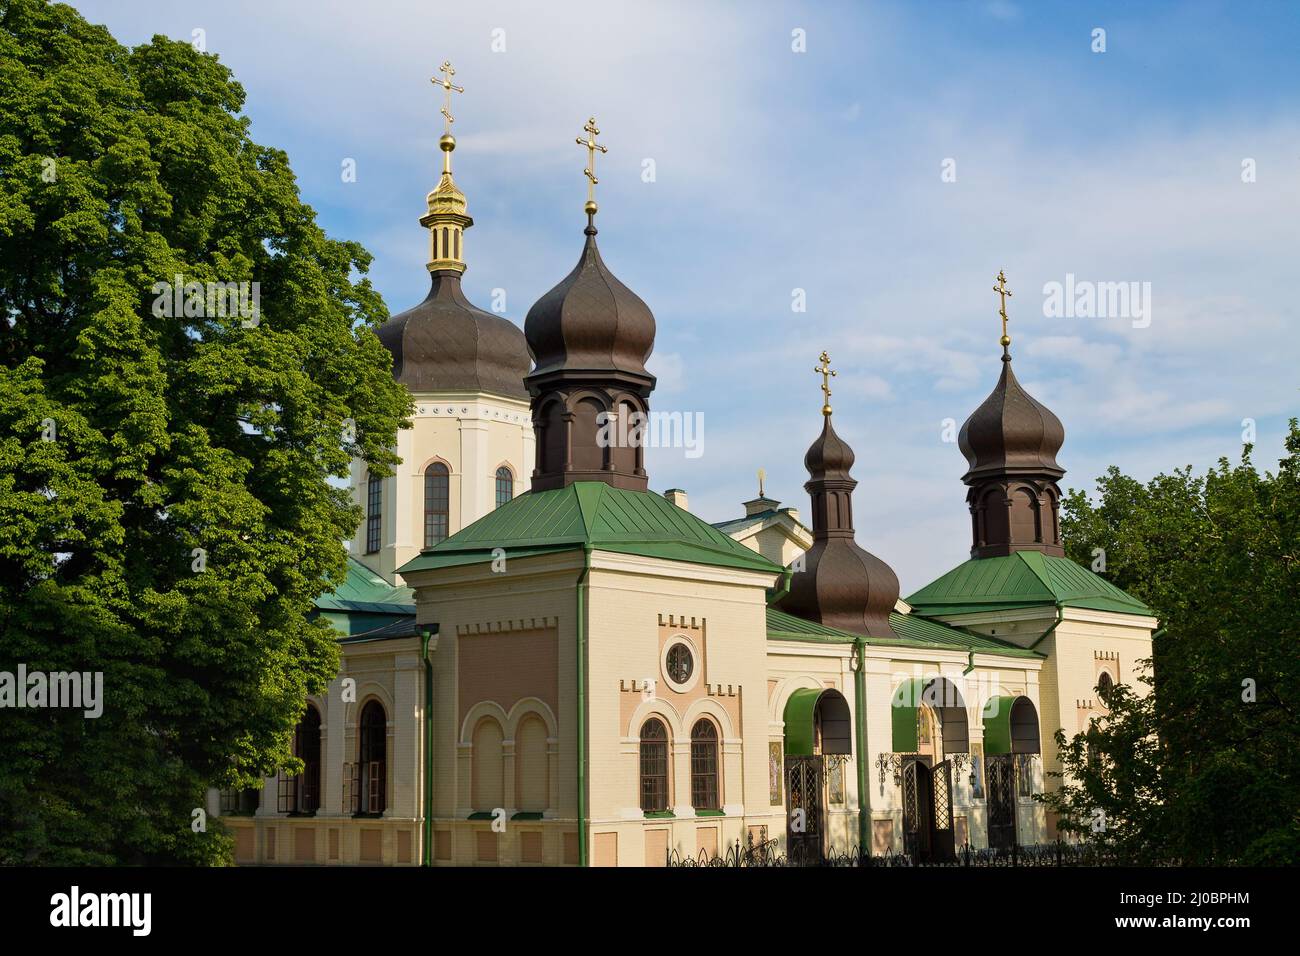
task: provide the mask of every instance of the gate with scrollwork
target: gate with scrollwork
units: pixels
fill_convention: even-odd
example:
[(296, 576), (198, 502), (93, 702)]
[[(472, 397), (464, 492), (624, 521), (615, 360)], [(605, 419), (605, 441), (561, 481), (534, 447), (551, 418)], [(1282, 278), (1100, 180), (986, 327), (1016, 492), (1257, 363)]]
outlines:
[(931, 787), (933, 798), (931, 853), (931, 860), (947, 862), (955, 859), (955, 838), (952, 809), (952, 761), (946, 760), (934, 767), (931, 773)]
[(931, 814), (930, 781), (929, 769), (920, 759), (910, 759), (905, 762), (902, 769), (904, 852), (914, 860), (928, 859), (930, 852), (930, 833), (929, 818)]
[(989, 757), (986, 764), (989, 846), (994, 849), (1010, 849), (1015, 843), (1016, 835), (1014, 769), (1013, 757), (1008, 754)]
[(786, 756), (787, 833), (788, 855), (791, 860), (813, 865), (823, 861), (824, 825), (823, 817), (824, 803), (823, 758), (819, 756), (805, 757)]
[(904, 827), (904, 852), (917, 862), (948, 861), (955, 859), (955, 840), (952, 815), (951, 763), (945, 761), (932, 768), (928, 764), (928, 758), (909, 759), (902, 768), (903, 821)]

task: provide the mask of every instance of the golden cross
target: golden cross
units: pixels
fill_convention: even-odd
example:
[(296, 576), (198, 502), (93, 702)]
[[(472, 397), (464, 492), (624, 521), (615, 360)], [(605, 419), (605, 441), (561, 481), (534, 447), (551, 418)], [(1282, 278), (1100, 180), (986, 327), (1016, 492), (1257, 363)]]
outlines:
[(762, 468), (758, 469), (759, 493), (760, 498), (764, 497), (764, 487), (766, 475), (765, 469)]
[(1007, 333), (1007, 324), (1008, 318), (1006, 310), (1006, 299), (1013, 296), (1012, 292), (1005, 287), (1006, 277), (1001, 269), (997, 275), (998, 285), (993, 287), (993, 291), (999, 294), (1001, 299), (1000, 315), (1002, 323), (1002, 335), (1000, 343), (1004, 348), (1009, 346), (1010, 339)]
[(443, 78), (434, 77), (430, 79), (432, 83), (443, 88), (445, 92), (445, 104), (440, 111), (445, 119), (444, 135), (450, 135), (451, 124), (455, 121), (450, 109), (452, 92), (463, 93), (465, 89), (450, 82), (456, 72), (449, 61), (445, 61), (439, 68), (439, 72), (444, 74)]
[(837, 372), (830, 369), (829, 364), (830, 360), (827, 352), (823, 351), (820, 355), (820, 365), (814, 368), (815, 373), (822, 375), (823, 379), (821, 388), (824, 394), (824, 403), (822, 411), (823, 415), (827, 416), (831, 415), (832, 411), (829, 401), (832, 393), (829, 384), (830, 377), (836, 376)]
[(575, 140), (577, 144), (586, 148), (589, 154), (588, 165), (584, 172), (589, 181), (588, 196), (586, 211), (592, 214), (596, 213), (596, 204), (594, 198), (594, 187), (599, 181), (595, 174), (595, 152), (608, 153), (607, 147), (596, 142), (595, 138), (601, 131), (597, 128), (595, 118), (591, 117), (583, 128), (588, 135), (587, 140), (579, 137)]

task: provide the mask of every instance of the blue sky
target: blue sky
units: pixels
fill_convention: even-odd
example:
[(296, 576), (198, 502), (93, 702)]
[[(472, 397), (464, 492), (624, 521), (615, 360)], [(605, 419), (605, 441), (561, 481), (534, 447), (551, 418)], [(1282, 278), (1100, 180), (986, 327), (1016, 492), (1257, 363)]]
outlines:
[[(663, 448), (649, 453), (652, 488), (685, 487), (694, 512), (714, 522), (738, 515), (763, 466), (770, 494), (807, 512), (802, 455), (820, 429), (817, 353), (828, 348), (835, 366), (835, 426), (857, 451), (857, 540), (896, 568), (906, 594), (966, 558), (970, 543), (959, 449), (942, 438), (945, 418), (960, 424), (993, 387), (999, 370), (996, 271), (1007, 270), (1015, 367), (1022, 383), (1064, 421), (1066, 487), (1089, 487), (1110, 463), (1138, 477), (1240, 455), (1243, 418), (1256, 422), (1259, 462), (1273, 466), (1300, 393), (1300, 339), (1295, 286), (1300, 211), (1300, 5), (1293, 3), (662, 3), (192, 2), (80, 0), (71, 4), (131, 45), (157, 32), (188, 41), (196, 28), (246, 88), (254, 139), (287, 149), (304, 196), (331, 235), (360, 240), (376, 256), (371, 275), (393, 313), (419, 302), (426, 290), (422, 197), (436, 182), (440, 97), (427, 80), (445, 58), (458, 68), (456, 176), (477, 223), (467, 237), (467, 293), (484, 308), (500, 288), (513, 321), (573, 267), (581, 247), (584, 154), (573, 142), (588, 114), (597, 116), (609, 154), (600, 161), (600, 244), (607, 263), (654, 311), (660, 328), (651, 367), (661, 377), (652, 408), (704, 414), (704, 455)], [(1149, 325), (1119, 317), (1069, 318), (1046, 315), (1044, 286), (1070, 274), (1083, 281), (1151, 283)], [(357, 182), (341, 180), (344, 159), (357, 160)], [(807, 312), (792, 312), (792, 290), (805, 290)], [(1092, 52), (1094, 28), (1105, 29), (1105, 53)], [(792, 51), (793, 30), (804, 30), (806, 52)], [(1255, 182), (1242, 182), (1244, 160), (1254, 160)], [(655, 181), (643, 182), (644, 160), (654, 160)]]

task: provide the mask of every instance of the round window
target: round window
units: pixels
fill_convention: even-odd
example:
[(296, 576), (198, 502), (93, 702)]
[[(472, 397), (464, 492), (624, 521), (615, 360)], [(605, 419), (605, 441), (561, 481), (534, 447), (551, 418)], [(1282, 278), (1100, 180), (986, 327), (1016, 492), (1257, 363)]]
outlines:
[(1101, 671), (1096, 687), (1098, 696), (1103, 703), (1108, 703), (1110, 695), (1113, 689), (1114, 685), (1113, 679), (1107, 671)]
[(693, 672), (693, 656), (689, 647), (683, 643), (677, 643), (669, 649), (666, 658), (666, 670), (669, 678), (674, 684), (683, 685), (688, 682)]

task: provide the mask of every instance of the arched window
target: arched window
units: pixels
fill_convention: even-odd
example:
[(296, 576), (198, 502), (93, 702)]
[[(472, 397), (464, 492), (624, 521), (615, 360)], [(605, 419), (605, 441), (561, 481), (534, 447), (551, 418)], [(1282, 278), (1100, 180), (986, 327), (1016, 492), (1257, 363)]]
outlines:
[(604, 409), (600, 402), (593, 398), (583, 398), (577, 402), (573, 410), (572, 440), (570, 451), (572, 470), (595, 472), (603, 470), (609, 447), (608, 424), (602, 416)]
[(645, 812), (660, 812), (668, 809), (668, 752), (666, 727), (659, 719), (651, 718), (644, 723), (640, 731), (640, 807)]
[(530, 812), (545, 811), (549, 804), (549, 789), (547, 751), (547, 729), (542, 719), (535, 714), (530, 714), (521, 720), (515, 733), (516, 773), (516, 803), (519, 810)]
[(471, 806), (474, 811), (490, 812), (505, 806), (504, 782), (503, 730), (498, 721), (491, 717), (482, 717), (475, 726), (472, 737), (471, 766)]
[(386, 753), (387, 719), (383, 706), (377, 700), (371, 700), (363, 707), (359, 727), (359, 756), (353, 792), (357, 795), (357, 813), (380, 814), (386, 809)]
[(500, 507), (514, 498), (514, 481), (512, 471), (507, 467), (503, 466), (497, 469), (495, 477), (496, 507)]
[(708, 719), (700, 719), (694, 725), (691, 736), (691, 761), (692, 805), (697, 811), (703, 809), (720, 810), (718, 779), (718, 736), (716, 726)]
[(554, 473), (562, 470), (565, 464), (567, 444), (567, 430), (563, 405), (559, 400), (549, 402), (538, 417), (540, 424), (537, 441), (537, 459), (540, 471), (544, 473)]
[(382, 502), (382, 485), (380, 477), (369, 475), (367, 485), (366, 538), (366, 554), (379, 552), (381, 542)]
[(1010, 498), (1012, 503), (1010, 511), (1011, 541), (1015, 543), (1031, 543), (1043, 541), (1040, 508), (1038, 498), (1034, 491), (1028, 488), (1019, 488), (1011, 492)]
[(424, 519), (425, 523), (424, 544), (425, 548), (432, 547), (448, 537), (449, 533), (449, 472), (446, 466), (436, 461), (425, 470), (425, 490)]
[(302, 772), (292, 776), (281, 771), (278, 781), (277, 812), (296, 814), (314, 814), (319, 808), (321, 772), (320, 753), (321, 718), (318, 710), (309, 703), (305, 712), (295, 729), (292, 744), (292, 754), (303, 761), (304, 767)]

